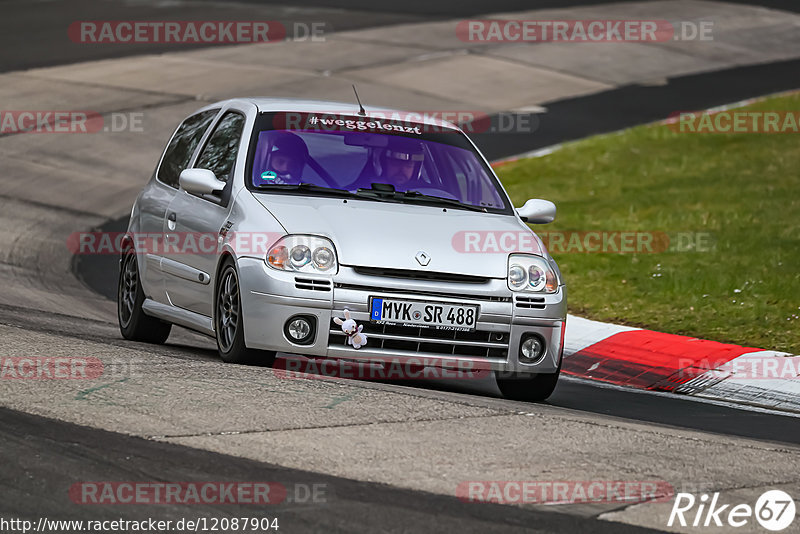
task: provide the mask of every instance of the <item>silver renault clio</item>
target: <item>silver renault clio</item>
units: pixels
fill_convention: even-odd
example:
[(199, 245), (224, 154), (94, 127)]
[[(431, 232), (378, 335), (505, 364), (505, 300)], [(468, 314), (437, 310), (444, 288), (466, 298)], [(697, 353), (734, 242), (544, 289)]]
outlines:
[(430, 369), (464, 365), (493, 372), (501, 393), (510, 398), (541, 401), (554, 390), (560, 370), (566, 319), (566, 289), (556, 264), (527, 223), (550, 223), (556, 214), (553, 203), (535, 198), (516, 210), (486, 159), (458, 126), (437, 118), (337, 103), (283, 99), (246, 98), (223, 101), (201, 109), (182, 122), (166, 146), (154, 174), (134, 203), (121, 255), (117, 312), (122, 335), (128, 339), (163, 344), (173, 323), (216, 338), (220, 356), (225, 362), (274, 364), (277, 351), (314, 358), (377, 362), (412, 358)]

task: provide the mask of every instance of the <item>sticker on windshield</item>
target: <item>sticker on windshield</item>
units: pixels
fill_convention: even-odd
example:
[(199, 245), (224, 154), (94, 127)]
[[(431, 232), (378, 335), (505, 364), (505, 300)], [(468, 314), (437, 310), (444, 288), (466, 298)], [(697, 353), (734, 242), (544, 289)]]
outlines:
[(410, 123), (404, 123), (399, 121), (385, 122), (375, 119), (369, 121), (361, 120), (356, 120), (310, 116), (307, 121), (307, 128), (315, 130), (331, 131), (354, 130), (377, 130), (390, 131), (402, 133), (410, 133), (421, 135), (420, 125), (409, 126)]
[(273, 181), (277, 178), (277, 174), (273, 171), (266, 171), (261, 174), (261, 176), (262, 180), (269, 181)]

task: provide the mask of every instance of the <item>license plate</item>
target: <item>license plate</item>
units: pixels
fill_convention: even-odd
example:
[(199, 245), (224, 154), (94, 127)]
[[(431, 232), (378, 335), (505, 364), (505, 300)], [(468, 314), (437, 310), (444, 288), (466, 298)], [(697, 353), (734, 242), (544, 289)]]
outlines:
[(475, 329), (478, 312), (478, 305), (460, 305), (391, 299), (376, 297), (372, 297), (370, 322), (379, 324), (426, 327), (445, 330), (471, 331)]

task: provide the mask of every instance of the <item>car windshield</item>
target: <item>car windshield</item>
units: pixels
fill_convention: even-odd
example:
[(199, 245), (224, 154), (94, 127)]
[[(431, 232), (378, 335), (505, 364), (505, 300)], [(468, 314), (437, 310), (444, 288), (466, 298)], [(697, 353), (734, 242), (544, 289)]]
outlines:
[(273, 122), (269, 121), (266, 128), (257, 128), (254, 133), (248, 168), (250, 187), (257, 190), (300, 190), (323, 194), (329, 189), (365, 194), (364, 198), (376, 200), (393, 200), (414, 202), (443, 200), (440, 204), (498, 212), (508, 212), (507, 202), (493, 174), (462, 133), (452, 130), (425, 133), (418, 128), (408, 128), (401, 134), (366, 131), (349, 131), (347, 127), (329, 131), (301, 129), (272, 129)]

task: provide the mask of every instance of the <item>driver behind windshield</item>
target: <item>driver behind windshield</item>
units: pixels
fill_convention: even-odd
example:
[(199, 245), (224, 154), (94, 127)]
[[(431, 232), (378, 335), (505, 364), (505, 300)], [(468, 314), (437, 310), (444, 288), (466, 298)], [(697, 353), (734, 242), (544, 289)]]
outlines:
[(381, 171), (380, 178), (383, 183), (391, 184), (399, 191), (406, 191), (425, 184), (421, 179), (421, 172), (424, 159), (424, 149), (420, 142), (412, 139), (400, 138), (391, 138), (388, 146), (380, 156)]
[(298, 136), (290, 132), (279, 132), (276, 136), (268, 154), (265, 169), (261, 176), (261, 183), (266, 184), (297, 184), (301, 182), (302, 172), (308, 159), (309, 153), (306, 143)]

